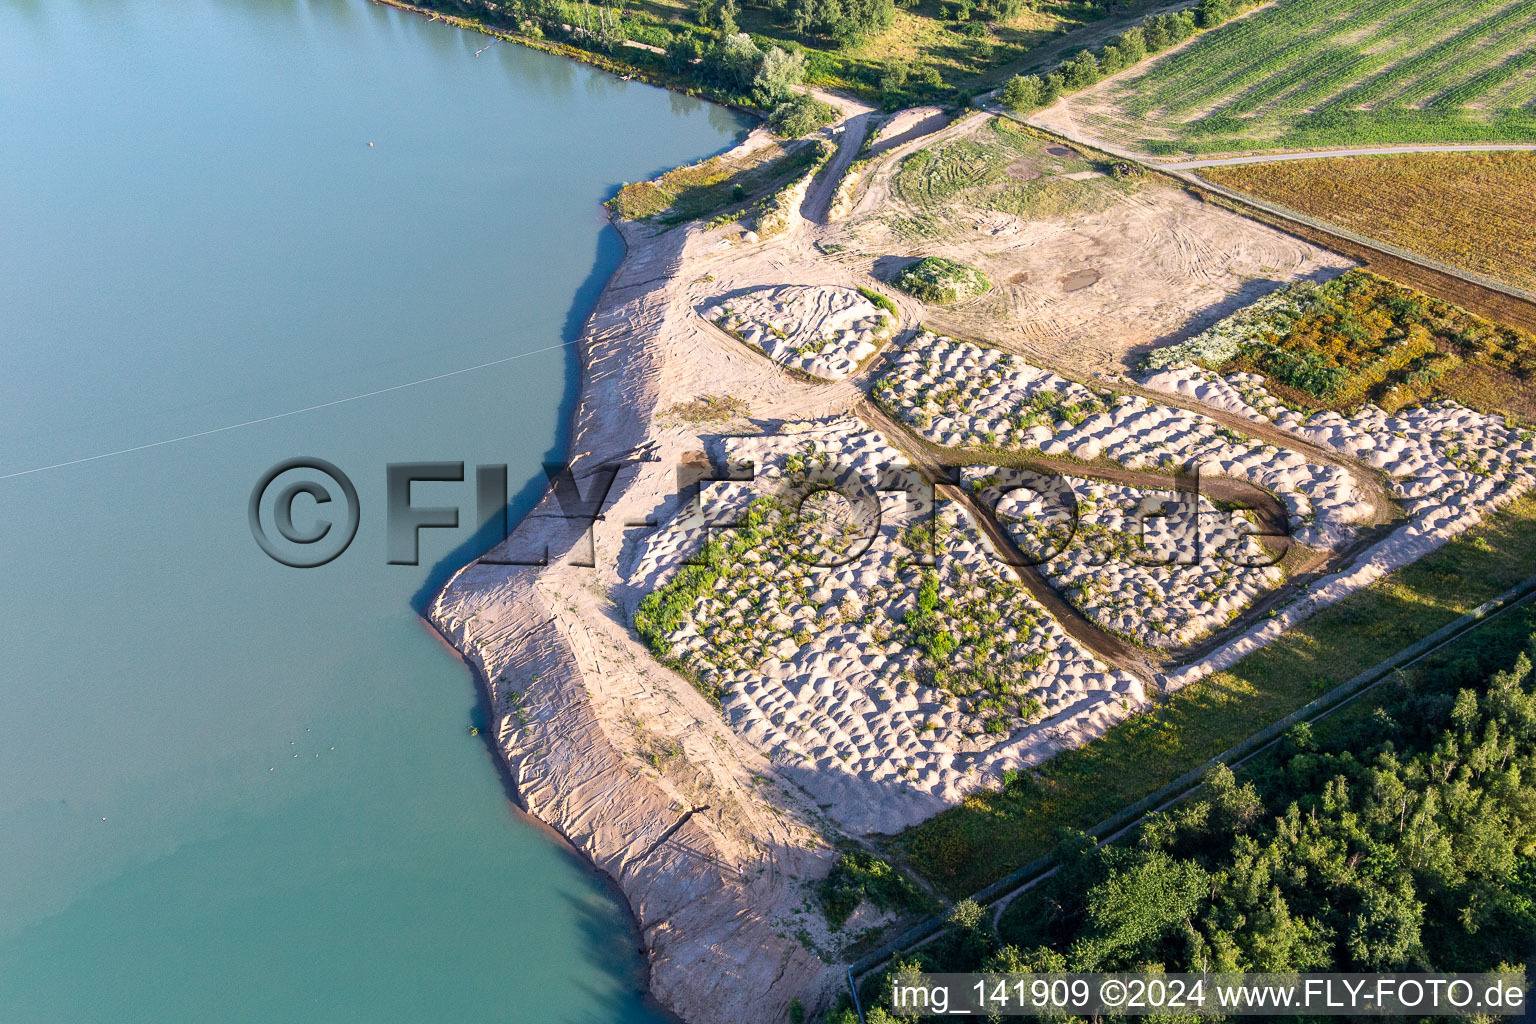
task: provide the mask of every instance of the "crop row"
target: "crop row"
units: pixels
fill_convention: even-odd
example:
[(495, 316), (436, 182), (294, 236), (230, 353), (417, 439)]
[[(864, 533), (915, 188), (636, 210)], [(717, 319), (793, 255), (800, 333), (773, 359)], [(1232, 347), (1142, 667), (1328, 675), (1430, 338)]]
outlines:
[(1188, 112), (1223, 96), (1235, 95), (1281, 71), (1291, 69), (1306, 54), (1328, 40), (1351, 30), (1351, 25), (1372, 24), (1404, 5), (1406, 0), (1294, 0), (1229, 24), (1159, 63), (1135, 85), (1139, 96), (1131, 110), (1143, 114), (1157, 107), (1173, 113)]
[(1448, 4), (1441, 0), (1437, 3), (1420, 3), (1396, 12), (1374, 27), (1356, 47), (1346, 48), (1336, 45), (1316, 49), (1312, 60), (1300, 63), (1296, 70), (1269, 78), (1224, 108), (1223, 113), (1240, 114), (1259, 109), (1286, 94), (1284, 106), (1289, 109), (1306, 109), (1325, 99), (1354, 106), (1338, 95), (1385, 68), (1390, 71), (1411, 63), (1426, 53), (1440, 53), (1428, 40), (1441, 38), (1478, 16), (1486, 8), (1506, 4), (1510, 0), (1461, 0)]
[(1522, 0), (1488, 18), (1480, 24), (1471, 26), (1436, 49), (1438, 59), (1426, 61), (1424, 66), (1409, 72), (1395, 74), (1388, 79), (1384, 96), (1396, 93), (1392, 100), (1398, 106), (1413, 106), (1428, 98), (1435, 96), (1486, 67), (1495, 67), (1511, 49), (1529, 45), (1530, 20), (1536, 13), (1536, 0)]
[[(1179, 134), (1198, 137), (1233, 136), (1217, 145), (1154, 146), (1154, 150), (1244, 148), (1243, 139), (1261, 135), (1272, 146), (1279, 134), (1292, 144), (1311, 145), (1343, 128), (1367, 133), (1359, 141), (1408, 141), (1401, 129), (1428, 140), (1525, 137), (1522, 120), (1480, 127), (1468, 106), (1501, 91), (1502, 107), (1519, 106), (1529, 72), (1536, 66), (1528, 41), (1536, 16), (1536, 0), (1293, 0), (1225, 25), (1161, 61), (1121, 91), (1119, 101), (1125, 113), (1136, 119), (1155, 117)], [(1436, 112), (1409, 126), (1393, 114), (1429, 100)], [(1335, 118), (1330, 115), (1360, 113), (1359, 108), (1384, 105), (1385, 118)], [(1205, 115), (1181, 125), (1179, 121), (1201, 112)]]
[(1371, 74), (1358, 76), (1354, 86), (1334, 95), (1333, 103), (1350, 107), (1364, 106), (1381, 99), (1421, 79), (1445, 63), (1465, 55), (1465, 47), (1486, 31), (1491, 21), (1488, 17), (1489, 12), (1508, 5), (1510, 0), (1463, 0), (1442, 16), (1411, 23), (1397, 45), (1380, 55), (1387, 58)]

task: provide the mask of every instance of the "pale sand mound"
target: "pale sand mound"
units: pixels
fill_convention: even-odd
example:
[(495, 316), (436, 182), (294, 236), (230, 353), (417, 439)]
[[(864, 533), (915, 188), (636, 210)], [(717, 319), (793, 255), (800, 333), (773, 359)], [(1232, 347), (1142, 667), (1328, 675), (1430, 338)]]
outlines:
[(1276, 494), (1287, 506), (1293, 539), (1312, 548), (1335, 548), (1350, 538), (1368, 508), (1351, 473), (1337, 466), (1313, 464), (1301, 454), (1256, 441), (1188, 409), (1150, 404), (1146, 399), (1088, 387), (1028, 364), (1017, 355), (923, 332), (905, 345), (874, 389), (874, 397), (924, 437), (937, 444), (1030, 452), (1091, 462), (1102, 459), (1133, 470), (1200, 468), (1212, 474), (1246, 481)]
[[(706, 685), (723, 689), (723, 709), (737, 731), (763, 751), (846, 828), (892, 833), (953, 803), (978, 786), (1098, 734), (1145, 702), (1140, 683), (1127, 673), (1111, 671), (1076, 643), (1025, 590), (1003, 574), (992, 552), (957, 507), (933, 507), (922, 487), (894, 489), (906, 461), (877, 435), (848, 419), (831, 424), (788, 428), (780, 435), (722, 440), (720, 456), (757, 465), (756, 480), (707, 488), (649, 541), (631, 579), (663, 584), (703, 542), (710, 522), (739, 522), (753, 499), (793, 500), (793, 478), (824, 471), (859, 506), (866, 495), (878, 503), (878, 523), (856, 513), (848, 517), (854, 539), (843, 565), (807, 565), (766, 537), (736, 552), (666, 640), (670, 657)], [(942, 659), (943, 680), (903, 623), (920, 602), (926, 581), (943, 613), (942, 627), (958, 633), (970, 622), (986, 643), (963, 641)], [(913, 560), (927, 548), (912, 529), (934, 529), (939, 565), (926, 574)], [(715, 534), (728, 543), (730, 529)]]
[(1181, 395), (1276, 426), (1303, 439), (1332, 448), (1388, 473), (1395, 496), (1409, 517), (1408, 523), (1368, 550), (1347, 569), (1331, 577), (1283, 609), (1272, 619), (1210, 656), (1170, 676), (1168, 685), (1179, 686), (1231, 664), (1244, 654), (1268, 642), (1305, 617), (1433, 551), (1536, 483), (1536, 438), (1531, 431), (1511, 427), (1503, 417), (1479, 413), (1447, 401), (1401, 411), (1394, 416), (1369, 403), (1348, 417), (1330, 411), (1308, 415), (1284, 405), (1264, 388), (1262, 378), (1245, 373), (1223, 377), (1199, 367), (1184, 365), (1160, 370), (1147, 377), (1145, 386)]
[[(1187, 645), (1233, 621), (1263, 593), (1283, 583), (1284, 574), (1252, 536), (1255, 526), (1245, 513), (1221, 510), (1202, 496), (1151, 490), (1068, 477), (1056, 477), (1035, 488), (1015, 488), (998, 495), (986, 469), (974, 467), (966, 471), (966, 481), (984, 485), (984, 496), (1023, 550), (1034, 552), (1049, 582), (1098, 626), (1153, 648)], [(1059, 528), (1068, 525), (1075, 500), (1076, 517), (1069, 535)]]
[(1224, 378), (1211, 371), (1187, 365), (1155, 372), (1145, 382), (1148, 387), (1190, 397), (1209, 405), (1270, 423), (1306, 441), (1329, 447), (1386, 473), (1411, 525), (1436, 530), (1464, 521), (1469, 525), (1480, 517), (1484, 507), (1510, 489), (1529, 486), (1536, 471), (1536, 436), (1528, 429), (1511, 427), (1503, 416), (1479, 413), (1448, 400), (1402, 410), (1394, 416), (1369, 403), (1348, 417), (1330, 410), (1309, 414), (1286, 406), (1264, 388), (1262, 376), (1237, 373)]
[(889, 336), (894, 326), (889, 315), (855, 289), (842, 287), (782, 286), (751, 291), (721, 299), (702, 312), (703, 317), (780, 363), (824, 380), (842, 380), (856, 371), (860, 364), (877, 350), (879, 343)]

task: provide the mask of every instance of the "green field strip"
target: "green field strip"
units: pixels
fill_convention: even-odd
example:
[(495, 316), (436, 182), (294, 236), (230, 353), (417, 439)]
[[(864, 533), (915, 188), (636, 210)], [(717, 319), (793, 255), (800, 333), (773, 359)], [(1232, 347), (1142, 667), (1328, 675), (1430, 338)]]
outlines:
[(1508, 85), (1493, 98), (1497, 101), (1497, 108), (1504, 110), (1515, 110), (1536, 106), (1536, 75), (1527, 75), (1524, 79), (1513, 82)]
[[(1315, 84), (1293, 98), (1293, 105), (1304, 108), (1325, 104), (1349, 107), (1364, 106), (1395, 88), (1405, 74), (1422, 74), (1420, 69), (1456, 57), (1456, 41), (1470, 31), (1480, 33), (1484, 26), (1478, 23), (1489, 11), (1506, 7), (1510, 0), (1477, 0), (1455, 6), (1442, 17), (1421, 21), (1416, 17), (1408, 19), (1408, 33), (1389, 49), (1348, 69), (1351, 75), (1337, 74)], [(1385, 32), (1366, 41), (1362, 46), (1377, 42), (1386, 37)]]
[(1433, 24), (1413, 24), (1409, 35), (1392, 47), (1393, 56), (1406, 58), (1389, 62), (1380, 72), (1333, 96), (1331, 102), (1342, 106), (1359, 107), (1380, 99), (1409, 81), (1416, 80), (1424, 75), (1426, 70), (1459, 56), (1454, 44), (1467, 33), (1478, 33), (1485, 30), (1489, 23), (1481, 21), (1490, 11), (1510, 8), (1510, 0), (1475, 0), (1461, 5), (1451, 11), (1449, 17), (1436, 19)]
[[(1229, 23), (1197, 39), (1190, 47), (1157, 62), (1144, 77), (1131, 84), (1140, 96), (1129, 109), (1142, 114), (1157, 107), (1180, 113), (1210, 103), (1213, 99), (1248, 88), (1276, 68), (1288, 67), (1324, 39), (1348, 30), (1351, 21), (1344, 17), (1359, 8), (1358, 0), (1318, 0), (1287, 4)], [(1392, 11), (1404, 0), (1372, 0), (1366, 10)], [(1256, 66), (1253, 62), (1255, 52), (1270, 54)], [(1318, 22), (1337, 18), (1335, 24), (1319, 27)]]
[[(1460, 85), (1454, 87), (1434, 100), (1432, 106), (1439, 108), (1460, 108), (1481, 97), (1488, 96), (1505, 83), (1536, 66), (1536, 49), (1525, 48), (1495, 67), (1487, 69)], [(1517, 40), (1518, 45), (1529, 47), (1529, 42)]]
[(1529, 41), (1528, 34), (1513, 30), (1536, 15), (1536, 0), (1523, 0), (1501, 11), (1485, 22), (1468, 30), (1444, 44), (1450, 56), (1440, 62), (1437, 73), (1421, 76), (1417, 82), (1408, 83), (1408, 87), (1390, 97), (1393, 106), (1414, 106), (1450, 86), (1456, 77), (1467, 74), (1469, 64), (1479, 69), (1497, 60), (1499, 54), (1507, 51), (1500, 45), (1489, 48), (1466, 49), (1496, 33), (1506, 32), (1507, 38), (1498, 42), (1512, 47)]
[[(1267, 100), (1282, 98), (1284, 108), (1307, 109), (1335, 95), (1339, 90), (1401, 60), (1407, 54), (1416, 53), (1424, 48), (1423, 39), (1427, 33), (1449, 29), (1477, 16), (1482, 9), (1507, 4), (1510, 0), (1479, 0), (1469, 5), (1463, 0), (1442, 0), (1434, 4), (1411, 3), (1375, 25), (1363, 40), (1344, 46), (1331, 46), (1307, 65), (1306, 74), (1289, 73), (1275, 76), (1222, 113), (1238, 114), (1258, 109)], [(1364, 53), (1365, 49), (1381, 41), (1399, 36), (1401, 40), (1379, 53)]]
[[(1240, 31), (1221, 39), (1222, 29), (1154, 68), (1152, 75), (1163, 79), (1151, 95), (1166, 114), (1181, 115), (1202, 107), (1216, 107), (1227, 97), (1240, 95), (1255, 87), (1262, 88), (1273, 75), (1298, 66), (1317, 49), (1321, 41), (1346, 30), (1349, 23), (1336, 8), (1346, 4), (1325, 4), (1322, 12), (1332, 24), (1317, 26), (1315, 13), (1306, 24), (1298, 17), (1293, 24), (1248, 24), (1261, 16), (1235, 24)], [(1376, 0), (1376, 7), (1388, 7), (1402, 0)], [(1261, 52), (1269, 55), (1255, 64), (1254, 55)]]

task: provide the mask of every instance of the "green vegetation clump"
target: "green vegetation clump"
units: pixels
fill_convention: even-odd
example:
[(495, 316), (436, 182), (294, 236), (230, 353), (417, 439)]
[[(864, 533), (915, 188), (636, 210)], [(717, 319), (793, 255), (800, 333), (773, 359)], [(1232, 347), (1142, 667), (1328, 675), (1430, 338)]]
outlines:
[(932, 304), (948, 304), (985, 293), (991, 286), (987, 278), (976, 269), (956, 261), (941, 257), (925, 257), (903, 269), (896, 277), (893, 284), (924, 302)]
[(618, 218), (631, 221), (648, 220), (667, 226), (709, 217), (728, 209), (745, 207), (753, 197), (778, 189), (809, 171), (826, 159), (822, 147), (807, 141), (784, 146), (769, 144), (743, 157), (719, 156), (691, 165), (670, 170), (655, 180), (625, 185), (607, 205)]
[(829, 874), (817, 886), (817, 896), (827, 921), (835, 928), (840, 928), (861, 903), (867, 902), (881, 910), (893, 910), (902, 913), (929, 909), (933, 901), (925, 892), (886, 861), (862, 851), (854, 851), (841, 855)]
[(858, 292), (877, 307), (889, 313), (893, 321), (899, 317), (899, 312), (895, 304), (890, 298), (875, 290), (864, 286), (857, 286)]
[[(1457, 307), (1358, 269), (1323, 284), (1301, 283), (1267, 298), (1188, 341), (1153, 351), (1143, 366), (1150, 370), (1191, 361), (1220, 372), (1250, 371), (1261, 373), (1280, 398), (1313, 407), (1346, 408), (1368, 399), (1391, 411), (1442, 393), (1477, 408), (1497, 408), (1507, 391), (1524, 389), (1536, 376), (1536, 336), (1512, 327), (1492, 323)], [(1509, 386), (1497, 387), (1500, 377)]]
[(800, 138), (834, 121), (838, 111), (830, 105), (817, 100), (807, 94), (797, 94), (774, 107), (768, 118), (769, 127), (780, 137)]
[(1536, 804), (1521, 779), (1536, 769), (1536, 701), (1529, 658), (1521, 653), (1507, 670), (1463, 682), (1453, 672), (1395, 691), (1371, 714), (1321, 745), (1306, 726), (1292, 731), (1273, 770), (1241, 785), (1227, 766), (1214, 768), (1198, 798), (1147, 819), (1134, 846), (1097, 846), (1079, 836), (1061, 853), (1061, 871), (1011, 904), (1000, 929), (1004, 941), (1046, 945), (1066, 956), (1069, 970), (1121, 970), (1152, 962), (1174, 971), (1286, 971), (1489, 970), (1523, 960), (1536, 933)]
[(667, 636), (685, 621), (700, 598), (711, 590), (729, 556), (736, 554), (736, 546), (715, 539), (707, 543), (694, 562), (683, 567), (664, 588), (647, 595), (641, 602), (635, 614), (634, 623), (636, 630), (658, 660), (686, 678), (718, 707), (723, 695), (722, 690), (705, 682), (694, 670), (694, 666), (675, 657)]

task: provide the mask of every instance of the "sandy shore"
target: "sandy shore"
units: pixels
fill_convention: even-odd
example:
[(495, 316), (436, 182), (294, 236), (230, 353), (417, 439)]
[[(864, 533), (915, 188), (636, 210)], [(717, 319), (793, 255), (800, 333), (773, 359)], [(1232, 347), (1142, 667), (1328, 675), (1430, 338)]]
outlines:
[[(1490, 507), (1529, 486), (1536, 445), (1488, 420), (1441, 408), (1420, 421), (1293, 421), (1249, 385), (1171, 372), (1138, 387), (1123, 372), (1135, 351), (1174, 339), (1258, 298), (1246, 269), (1262, 267), (1265, 287), (1335, 274), (1345, 260), (1158, 185), (1104, 194), (1090, 212), (1058, 217), (977, 216), (960, 203), (929, 210), (919, 237), (890, 186), (895, 163), (914, 149), (974, 136), (984, 120), (896, 119), (851, 187), (839, 183), (879, 118), (844, 99), (844, 120), (825, 132), (840, 147), (777, 234), (765, 241), (739, 227), (618, 225), (628, 250), (581, 335), (582, 378), (568, 455), (570, 470), (501, 546), (454, 575), (431, 604), (429, 618), (484, 682), (496, 745), (527, 810), (559, 831), (625, 894), (648, 954), (652, 995), (688, 1022), (782, 1023), (796, 1000), (814, 1015), (842, 985), (837, 948), (810, 890), (835, 862), (834, 841), (917, 822), (1015, 768), (1089, 741), (1144, 705), (1146, 683), (1174, 689), (1228, 664), (1329, 602), (1452, 536), (1487, 509), (1436, 499), (1442, 483), (1467, 484)], [(1165, 582), (1100, 554), (1046, 567), (1068, 600), (1035, 601), (998, 567), (1007, 530), (962, 528), (970, 510), (956, 508), (954, 569), (936, 593), (959, 609), (948, 629), (995, 622), (981, 642), (959, 639), (953, 666), (987, 682), (955, 688), (922, 663), (902, 625), (915, 585), (887, 586), (882, 575), (901, 567), (900, 523), (882, 534), (867, 558), (810, 582), (755, 552), (740, 552), (663, 636), (670, 661), (688, 665), (700, 688), (658, 662), (634, 631), (635, 611), (703, 542), (683, 529), (709, 487), (732, 491), (737, 470), (769, 479), (811, 459), (918, 463), (919, 438), (934, 451), (960, 451), (967, 445), (1072, 462), (1084, 502), (1146, 502), (1123, 477), (1194, 459), (1220, 477), (1276, 490), (1298, 540), (1350, 563), (1260, 625), (1219, 630), (1197, 660), (1150, 679), (1095, 655), (1126, 644), (1096, 631), (1140, 629), (1136, 610), (1087, 586), (1109, 572), (1167, 606), (1163, 629), (1180, 641), (1221, 626), (1279, 581), (1256, 570), (1208, 616), (1209, 592), (1233, 581), (1195, 568)], [(1000, 286), (978, 299), (934, 310), (880, 283), (918, 251), (939, 251), (981, 265)], [(1399, 533), (1356, 558), (1348, 544), (1387, 489), (1412, 517)], [(872, 387), (896, 419), (873, 429), (850, 416)], [(996, 349), (917, 331), (924, 320), (987, 339)], [(1124, 534), (1128, 519), (1106, 503), (1100, 533)], [(877, 288), (895, 310), (888, 324), (860, 288)], [(1067, 632), (1060, 625), (1074, 598), (1083, 612)], [(1423, 429), (1440, 439), (1427, 449), (1408, 440)], [(1088, 264), (1091, 284), (1061, 270)]]
[[(718, 424), (691, 424), (668, 409), (708, 395), (731, 395), (754, 419), (828, 415), (852, 403), (849, 385), (806, 385), (700, 317), (696, 309), (736, 289), (784, 283), (854, 286), (859, 277), (833, 263), (789, 278), (773, 253), (798, 249), (789, 236), (762, 247), (734, 243), (723, 252), (721, 236), (692, 225), (662, 232), (622, 223), (627, 256), (603, 292), (581, 338), (582, 382), (568, 453), (583, 515), (602, 510), (602, 518), (571, 518), (550, 492), (503, 545), (455, 575), (431, 603), (429, 619), (476, 670), (490, 699), (497, 745), (527, 810), (552, 826), (619, 885), (634, 912), (649, 958), (652, 993), (686, 1021), (783, 1021), (794, 999), (811, 1009), (826, 1004), (841, 977), (807, 948), (826, 927), (806, 912), (806, 883), (824, 875), (832, 863), (821, 811), (733, 729), (699, 692), (657, 664), (634, 637), (619, 567), (634, 559), (636, 536), (677, 508), (679, 475)], [(548, 551), (548, 566), (496, 563), (539, 560)], [(806, 203), (826, 201), (819, 188)]]

